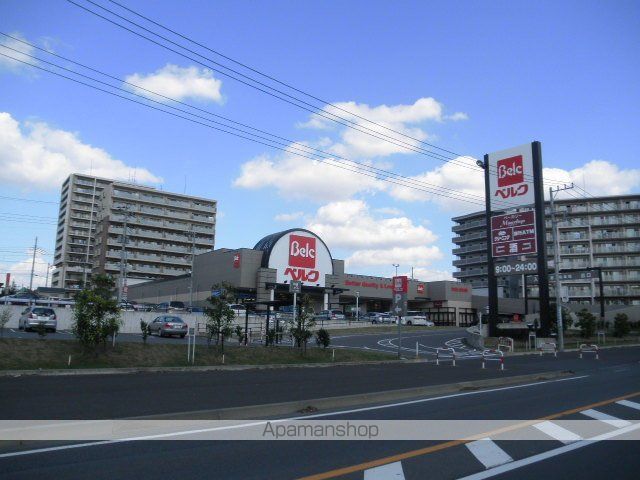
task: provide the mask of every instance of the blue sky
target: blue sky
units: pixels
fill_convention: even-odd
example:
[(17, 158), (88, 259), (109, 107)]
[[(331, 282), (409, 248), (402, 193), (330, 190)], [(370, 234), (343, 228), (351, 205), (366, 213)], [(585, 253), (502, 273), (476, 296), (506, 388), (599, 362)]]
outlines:
[[(630, 193), (640, 190), (637, 147), (640, 109), (639, 75), (640, 7), (635, 1), (491, 2), (387, 2), (201, 1), (175, 2), (122, 0), (126, 5), (214, 49), (331, 102), (456, 153), (478, 157), (482, 154), (535, 140), (543, 142), (543, 161), (555, 178), (575, 180), (593, 194)], [(390, 274), (396, 261), (406, 273), (412, 265), (423, 279), (445, 278), (451, 270), (451, 216), (476, 210), (478, 206), (416, 194), (382, 182), (302, 159), (211, 130), (0, 59), (0, 195), (56, 202), (62, 178), (74, 170), (88, 171), (89, 157), (98, 171), (110, 172), (125, 180), (136, 172), (136, 178), (175, 192), (185, 192), (219, 200), (217, 247), (250, 247), (265, 234), (295, 226), (312, 227), (326, 240), (335, 257), (348, 259), (350, 272)], [(0, 3), (0, 30), (121, 78), (129, 77), (196, 106), (348, 158), (474, 195), (482, 193), (482, 173), (395, 148), (324, 122), (310, 122), (311, 115), (134, 36), (62, 0), (6, 0)], [(0, 219), (0, 270), (24, 271), (24, 254), (36, 235), (48, 254), (54, 250), (56, 205), (3, 200), (0, 209)], [(115, 10), (107, 0), (95, 0)]]

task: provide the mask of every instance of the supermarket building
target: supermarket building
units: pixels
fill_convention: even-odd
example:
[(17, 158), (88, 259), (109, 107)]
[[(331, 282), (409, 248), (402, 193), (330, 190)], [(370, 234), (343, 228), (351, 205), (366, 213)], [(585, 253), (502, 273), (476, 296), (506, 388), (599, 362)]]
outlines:
[[(188, 274), (177, 277), (147, 282), (129, 287), (129, 299), (141, 303), (159, 303), (171, 301), (179, 301), (196, 306), (205, 306), (212, 293), (212, 286), (225, 282), (235, 287), (238, 302), (256, 302), (256, 310), (266, 310), (269, 301), (289, 302), (293, 299), (288, 287), (292, 280), (302, 281), (302, 293), (309, 296), (316, 310), (338, 309), (347, 312), (354, 311), (357, 300), (361, 314), (371, 311), (384, 312), (391, 310), (392, 294), (392, 278), (345, 273), (345, 260), (334, 259), (324, 241), (313, 232), (303, 229), (291, 229), (266, 236), (252, 248), (227, 249), (221, 248), (195, 256), (193, 268), (193, 278)], [(476, 318), (477, 308), (483, 308), (487, 300), (482, 297), (473, 297), (471, 285), (453, 281), (424, 282), (417, 280), (409, 280), (408, 293), (408, 309), (427, 312), (436, 325), (467, 326)]]

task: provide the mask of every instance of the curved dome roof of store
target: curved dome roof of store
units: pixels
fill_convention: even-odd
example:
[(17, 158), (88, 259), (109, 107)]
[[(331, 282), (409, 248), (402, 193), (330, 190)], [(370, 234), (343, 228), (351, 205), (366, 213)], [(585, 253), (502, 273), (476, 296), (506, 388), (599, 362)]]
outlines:
[(268, 268), (269, 260), (271, 252), (276, 243), (284, 236), (290, 233), (297, 232), (304, 232), (309, 234), (318, 239), (325, 247), (329, 253), (330, 257), (333, 258), (327, 245), (318, 235), (311, 231), (303, 228), (293, 228), (287, 230), (267, 235), (257, 242), (253, 249), (254, 250), (261, 250), (264, 252), (261, 263), (263, 268)]

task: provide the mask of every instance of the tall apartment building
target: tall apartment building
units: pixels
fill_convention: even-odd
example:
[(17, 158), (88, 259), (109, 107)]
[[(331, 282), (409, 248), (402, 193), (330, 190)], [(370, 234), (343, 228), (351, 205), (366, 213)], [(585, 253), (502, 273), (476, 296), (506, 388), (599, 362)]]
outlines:
[(53, 276), (53, 286), (67, 288), (80, 288), (92, 273), (107, 273), (119, 278), (125, 271), (129, 282), (133, 284), (142, 281), (166, 278), (189, 273), (192, 256), (214, 249), (217, 202), (209, 199), (166, 192), (154, 188), (83, 175), (73, 174), (63, 183), (55, 258), (56, 271)]
[[(602, 267), (605, 300), (606, 304), (640, 305), (640, 195), (617, 196), (560, 200), (556, 202), (559, 237), (561, 269), (570, 269)], [(452, 274), (455, 278), (470, 283), (479, 294), (487, 291), (487, 258), (486, 217), (483, 211), (452, 218), (455, 223), (451, 230), (458, 235), (453, 238), (455, 246), (452, 253), (458, 257), (452, 264), (458, 269)], [(594, 303), (599, 293), (597, 280), (562, 282), (571, 303)], [(522, 276), (507, 276), (497, 279), (505, 297), (518, 297), (522, 296)], [(553, 260), (553, 248), (549, 204), (546, 208), (546, 235), (548, 259)], [(531, 285), (527, 290), (531, 298), (537, 297), (537, 287)]]

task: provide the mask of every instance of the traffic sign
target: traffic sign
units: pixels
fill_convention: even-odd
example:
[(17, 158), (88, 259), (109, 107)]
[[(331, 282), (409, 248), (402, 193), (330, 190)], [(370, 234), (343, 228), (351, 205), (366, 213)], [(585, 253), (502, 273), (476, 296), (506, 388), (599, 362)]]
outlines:
[(407, 293), (393, 293), (393, 299), (392, 308), (391, 310), (394, 315), (399, 316), (406, 316), (407, 310)]
[(292, 281), (289, 285), (289, 292), (292, 293), (301, 293), (302, 286), (302, 282), (300, 281)]
[(494, 270), (496, 275), (510, 275), (533, 274), (538, 274), (538, 267), (536, 259), (531, 260), (513, 260), (502, 263), (498, 263), (494, 265)]
[(534, 210), (510, 214), (493, 216), (491, 219), (491, 232), (492, 254), (493, 258), (529, 254), (533, 254), (537, 253), (536, 242), (535, 213)]

